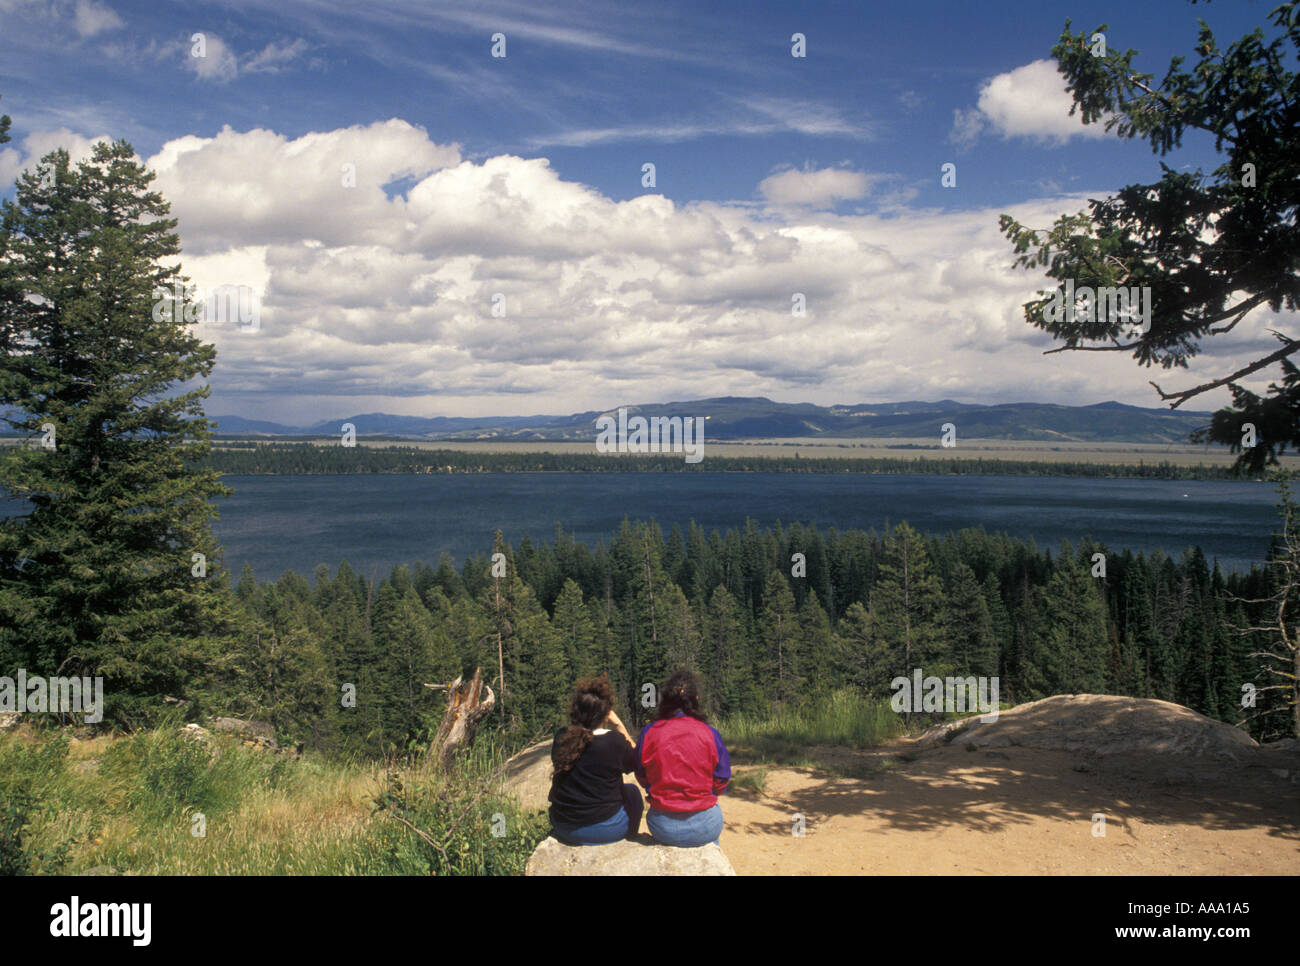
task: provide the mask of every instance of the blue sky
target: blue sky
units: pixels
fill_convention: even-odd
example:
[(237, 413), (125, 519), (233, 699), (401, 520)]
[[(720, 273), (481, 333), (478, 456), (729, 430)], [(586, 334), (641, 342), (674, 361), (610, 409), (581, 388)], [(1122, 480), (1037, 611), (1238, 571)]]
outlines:
[[(1158, 179), (1157, 159), (1142, 141), (1123, 141), (1074, 120), (1047, 56), (1068, 17), (1077, 31), (1107, 24), (1107, 45), (1139, 49), (1138, 66), (1161, 77), (1172, 55), (1190, 55), (1201, 16), (1225, 45), (1266, 21), (1272, 3), (958, 3), (344, 4), (275, 0), (189, 4), (111, 0), (0, 0), (0, 109), (12, 115), (14, 143), (0, 151), (0, 184), (56, 143), (81, 151), (96, 136), (125, 137), (151, 165), (179, 220), (187, 271), (203, 285), (244, 284), (258, 289), (263, 318), (255, 334), (208, 328), (221, 353), (209, 410), (287, 421), (376, 409), (417, 414), (559, 412), (670, 398), (741, 394), (826, 403), (949, 397), (980, 403), (1027, 399), (1084, 404), (1111, 398), (1154, 407), (1148, 377), (1179, 385), (1245, 357), (1267, 339), (1265, 317), (1186, 373), (1152, 375), (1124, 356), (1040, 355), (1051, 344), (1020, 320), (1019, 305), (1042, 281), (1011, 269), (995, 220), (1005, 210), (1038, 224), (1128, 183)], [(1198, 136), (1167, 161), (1175, 167), (1216, 166), (1211, 146)], [(334, 182), (341, 164), (356, 165), (358, 185), (347, 193)], [(808, 296), (809, 316), (791, 319), (791, 292)], [(939, 186), (943, 163), (957, 164), (957, 188)], [(807, 57), (791, 57), (793, 33), (806, 35)], [(505, 34), (506, 57), (491, 57), (493, 33)], [(656, 186), (642, 186), (643, 164), (655, 164)], [(204, 57), (193, 57), (193, 34), (204, 35)], [(509, 314), (490, 313), (499, 292)]]

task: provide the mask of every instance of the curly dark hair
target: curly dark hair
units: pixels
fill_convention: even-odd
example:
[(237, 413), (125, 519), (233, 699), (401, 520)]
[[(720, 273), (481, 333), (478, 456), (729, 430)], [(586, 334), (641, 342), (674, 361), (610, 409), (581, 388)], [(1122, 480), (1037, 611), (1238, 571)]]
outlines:
[(699, 684), (694, 674), (687, 670), (677, 670), (659, 687), (657, 719), (669, 718), (680, 712), (701, 721), (707, 721), (706, 715), (701, 711)]
[(606, 675), (579, 680), (571, 699), (569, 710), (570, 725), (555, 741), (552, 750), (552, 759), (555, 775), (561, 775), (571, 770), (592, 740), (594, 730), (604, 723), (614, 704), (614, 696), (612, 687)]

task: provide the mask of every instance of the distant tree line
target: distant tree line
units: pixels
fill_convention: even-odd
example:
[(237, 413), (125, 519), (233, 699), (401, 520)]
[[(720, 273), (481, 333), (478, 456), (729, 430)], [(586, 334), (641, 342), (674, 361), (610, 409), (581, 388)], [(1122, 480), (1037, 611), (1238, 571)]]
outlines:
[(576, 453), (478, 452), (426, 449), (408, 446), (356, 447), (225, 442), (198, 463), (198, 467), (232, 475), (293, 474), (433, 474), (507, 472), (755, 472), (1045, 476), (1177, 480), (1229, 480), (1241, 478), (1231, 467), (1202, 465), (1181, 466), (1166, 461), (1128, 465), (1079, 461), (1006, 460), (965, 457), (864, 458), (785, 456), (709, 456), (697, 464), (687, 464), (680, 454), (612, 455)]

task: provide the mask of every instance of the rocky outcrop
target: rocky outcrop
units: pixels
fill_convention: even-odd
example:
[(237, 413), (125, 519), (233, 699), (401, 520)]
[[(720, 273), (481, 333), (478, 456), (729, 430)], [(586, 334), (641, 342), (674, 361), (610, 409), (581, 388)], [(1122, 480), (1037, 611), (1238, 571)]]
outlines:
[(1300, 739), (1294, 738), (1283, 738), (1271, 742), (1265, 743), (1260, 745), (1261, 750), (1269, 751), (1288, 752), (1300, 752)]
[(734, 870), (719, 846), (712, 844), (697, 848), (677, 848), (654, 844), (648, 836), (642, 835), (636, 840), (596, 846), (566, 846), (551, 836), (545, 839), (532, 854), (526, 866), (526, 876), (735, 876)]
[(978, 715), (930, 728), (916, 740), (915, 748), (922, 750), (958, 741), (969, 750), (1018, 747), (1088, 753), (1101, 756), (1134, 753), (1220, 758), (1243, 760), (1260, 747), (1245, 731), (1209, 718), (1183, 706), (1162, 700), (1101, 695), (1056, 695), (1000, 712), (996, 721), (982, 721)]
[(515, 795), (524, 810), (546, 810), (549, 806), (549, 794), (551, 785), (552, 767), (551, 756), (552, 740), (548, 739), (532, 746), (519, 753), (506, 769), (503, 778), (505, 791)]
[(274, 737), (274, 728), (266, 722), (252, 721), (228, 717), (215, 717), (209, 723), (212, 732), (233, 734), (243, 739), (245, 744), (252, 744), (274, 750), (278, 747)]

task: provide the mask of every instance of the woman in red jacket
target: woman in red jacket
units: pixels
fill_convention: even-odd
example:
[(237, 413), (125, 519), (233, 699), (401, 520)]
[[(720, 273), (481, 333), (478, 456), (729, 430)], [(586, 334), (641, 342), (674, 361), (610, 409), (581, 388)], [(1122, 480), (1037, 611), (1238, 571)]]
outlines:
[(723, 816), (717, 798), (725, 789), (731, 777), (729, 755), (718, 732), (708, 724), (700, 708), (699, 687), (693, 673), (678, 670), (660, 687), (657, 719), (642, 730), (636, 749), (636, 778), (648, 790), (649, 808), (646, 818), (651, 835), (660, 844), (682, 847), (695, 847), (718, 842), (723, 826)]

